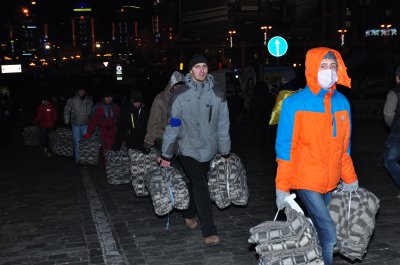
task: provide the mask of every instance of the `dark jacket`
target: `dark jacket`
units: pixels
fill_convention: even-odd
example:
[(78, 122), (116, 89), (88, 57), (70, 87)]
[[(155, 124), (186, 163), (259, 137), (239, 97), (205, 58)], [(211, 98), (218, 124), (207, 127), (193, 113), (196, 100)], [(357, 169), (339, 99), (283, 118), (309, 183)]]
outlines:
[(119, 106), (113, 103), (111, 104), (99, 103), (94, 106), (92, 115), (89, 121), (87, 132), (92, 135), (98, 127), (99, 136), (102, 142), (103, 149), (110, 149), (113, 144), (114, 144), (115, 138), (117, 132), (116, 125), (118, 118), (120, 110)]
[(136, 109), (132, 104), (130, 104), (123, 109), (122, 108), (119, 118), (117, 122), (117, 135), (115, 143), (113, 146), (113, 149), (120, 149), (121, 145), (125, 142), (126, 147), (132, 149), (136, 149), (140, 150), (143, 148), (144, 138), (146, 134), (147, 129), (147, 125), (149, 117), (149, 112), (147, 108), (143, 105), (140, 109)]

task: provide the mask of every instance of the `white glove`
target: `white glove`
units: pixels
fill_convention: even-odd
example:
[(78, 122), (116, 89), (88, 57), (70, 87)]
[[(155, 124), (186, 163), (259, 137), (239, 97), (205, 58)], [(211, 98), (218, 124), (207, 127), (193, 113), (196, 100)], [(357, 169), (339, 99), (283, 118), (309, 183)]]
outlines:
[(356, 180), (356, 181), (350, 184), (347, 184), (343, 182), (342, 185), (342, 189), (343, 191), (347, 191), (351, 192), (356, 191), (358, 190), (359, 186), (358, 180)]
[(276, 189), (276, 203), (278, 210), (281, 210), (285, 208), (288, 204), (285, 200), (290, 194), (289, 192), (284, 192), (280, 190)]

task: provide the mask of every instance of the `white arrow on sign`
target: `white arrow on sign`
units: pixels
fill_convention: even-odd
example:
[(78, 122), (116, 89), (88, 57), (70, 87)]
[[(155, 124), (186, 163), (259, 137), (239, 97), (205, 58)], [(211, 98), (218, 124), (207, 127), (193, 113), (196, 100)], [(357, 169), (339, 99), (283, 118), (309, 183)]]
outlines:
[(276, 47), (276, 56), (279, 57), (280, 55), (279, 51), (279, 47), (280, 43), (278, 39), (276, 39), (275, 43), (274, 43)]

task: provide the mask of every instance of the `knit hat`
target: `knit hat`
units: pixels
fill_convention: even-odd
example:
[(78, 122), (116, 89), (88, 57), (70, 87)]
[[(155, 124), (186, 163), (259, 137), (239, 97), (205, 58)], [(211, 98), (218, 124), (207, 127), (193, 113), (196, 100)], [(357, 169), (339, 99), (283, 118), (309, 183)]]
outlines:
[(137, 90), (133, 90), (131, 93), (130, 97), (132, 102), (143, 102), (143, 96), (141, 92)]
[(208, 60), (205, 56), (198, 54), (196, 54), (192, 56), (188, 63), (188, 69), (189, 73), (190, 71), (194, 65), (198, 64), (199, 63), (205, 63), (208, 67)]
[(185, 82), (184, 81), (185, 78), (183, 74), (177, 71), (174, 71), (170, 78), (170, 85), (171, 87), (179, 83)]
[(327, 53), (323, 58), (324, 59), (330, 59), (334, 60), (337, 65), (337, 59), (335, 55), (331, 52), (330, 51), (328, 52)]

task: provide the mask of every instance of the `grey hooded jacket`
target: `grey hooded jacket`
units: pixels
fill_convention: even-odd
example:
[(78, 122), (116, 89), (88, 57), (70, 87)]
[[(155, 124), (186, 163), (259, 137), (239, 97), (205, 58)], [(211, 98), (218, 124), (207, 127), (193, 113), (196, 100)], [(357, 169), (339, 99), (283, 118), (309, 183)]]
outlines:
[(68, 100), (64, 109), (64, 118), (65, 124), (69, 124), (70, 123), (73, 125), (86, 125), (88, 124), (88, 120), (92, 110), (93, 106), (93, 102), (91, 98), (87, 96), (82, 100), (78, 95), (76, 95)]
[(229, 112), (224, 92), (221, 87), (215, 84), (213, 77), (209, 73), (204, 83), (198, 83), (193, 80), (191, 74), (187, 74), (185, 78), (185, 84), (175, 91), (170, 102), (169, 109), (170, 122), (166, 127), (163, 137), (162, 155), (167, 158), (171, 158), (174, 154), (178, 154), (191, 157), (201, 162), (206, 162), (211, 160), (214, 154), (218, 152), (222, 155), (230, 154), (231, 142), (229, 132), (230, 123), (229, 118)]

